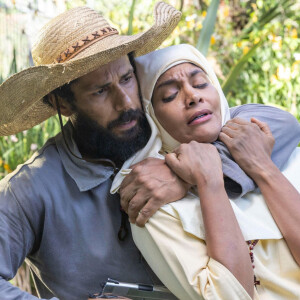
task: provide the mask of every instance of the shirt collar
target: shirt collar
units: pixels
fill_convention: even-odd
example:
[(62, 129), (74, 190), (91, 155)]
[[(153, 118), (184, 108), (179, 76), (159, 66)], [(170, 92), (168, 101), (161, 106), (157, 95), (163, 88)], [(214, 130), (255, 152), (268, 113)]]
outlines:
[[(56, 145), (63, 164), (67, 172), (72, 178), (76, 183), (78, 187), (81, 192), (89, 190), (99, 185), (104, 182), (113, 175), (114, 171), (113, 167), (103, 165), (89, 162), (80, 159), (71, 154), (66, 145), (63, 138), (62, 133), (59, 133), (55, 138)], [(66, 140), (72, 152), (77, 156), (81, 158), (82, 157), (74, 140), (72, 136), (73, 131), (73, 127), (70, 121), (64, 126), (64, 131)]]

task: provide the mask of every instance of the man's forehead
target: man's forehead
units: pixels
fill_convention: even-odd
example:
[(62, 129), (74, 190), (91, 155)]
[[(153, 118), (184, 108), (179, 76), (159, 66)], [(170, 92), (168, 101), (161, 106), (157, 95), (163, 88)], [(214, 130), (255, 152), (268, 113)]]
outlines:
[(94, 84), (100, 85), (103, 84), (109, 83), (115, 77), (121, 77), (128, 73), (128, 72), (133, 71), (133, 68), (130, 63), (129, 59), (127, 55), (125, 55), (116, 60), (112, 61), (105, 65), (101, 66), (97, 69), (83, 76), (78, 79), (78, 84), (82, 87), (88, 87)]

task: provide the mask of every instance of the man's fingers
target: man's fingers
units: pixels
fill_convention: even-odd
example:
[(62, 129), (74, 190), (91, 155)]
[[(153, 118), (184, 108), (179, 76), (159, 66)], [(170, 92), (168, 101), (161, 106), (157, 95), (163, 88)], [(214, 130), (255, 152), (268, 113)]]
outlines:
[(145, 206), (140, 210), (135, 221), (135, 224), (140, 227), (144, 227), (147, 222), (155, 213), (159, 208), (159, 206), (154, 206), (152, 201), (150, 199)]
[[(125, 210), (126, 214), (128, 211), (128, 207), (129, 203), (134, 196), (135, 196), (137, 191), (133, 183), (131, 181), (129, 184), (124, 187), (123, 188), (123, 183), (119, 191), (120, 193), (120, 201), (121, 207)], [(123, 182), (124, 182), (127, 177), (126, 176)]]
[(148, 199), (147, 199), (144, 197), (140, 198), (138, 194), (134, 197), (133, 197), (131, 201), (129, 201), (128, 206), (128, 212), (129, 220), (131, 223), (135, 223), (139, 213), (145, 206), (147, 203)]

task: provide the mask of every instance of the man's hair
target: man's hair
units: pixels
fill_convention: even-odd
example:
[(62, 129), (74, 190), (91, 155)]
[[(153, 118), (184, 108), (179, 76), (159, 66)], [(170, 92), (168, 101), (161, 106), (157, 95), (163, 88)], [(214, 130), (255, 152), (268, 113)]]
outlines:
[[(76, 107), (75, 102), (75, 98), (74, 94), (71, 89), (71, 86), (79, 79), (76, 79), (59, 87), (54, 90), (50, 93), (43, 97), (43, 103), (53, 108), (53, 104), (49, 101), (49, 97), (52, 93), (55, 97), (59, 97), (64, 99), (70, 104), (72, 109), (75, 110)], [(128, 55), (129, 60), (134, 70), (135, 76), (136, 74), (136, 65), (134, 60), (134, 56), (133, 52), (129, 52)], [(139, 92), (140, 94), (140, 89)]]

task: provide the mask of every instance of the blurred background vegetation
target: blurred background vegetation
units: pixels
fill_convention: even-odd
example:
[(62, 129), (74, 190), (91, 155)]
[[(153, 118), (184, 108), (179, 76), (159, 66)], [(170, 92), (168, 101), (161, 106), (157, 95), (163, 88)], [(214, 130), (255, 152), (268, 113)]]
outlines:
[[(252, 103), (261, 103), (276, 106), (290, 112), (300, 120), (300, 33), (299, 29), (300, 19), (300, 0), (168, 0), (164, 0), (182, 11), (183, 15), (179, 24), (170, 37), (165, 41), (161, 47), (183, 43), (188, 43), (194, 45), (208, 58), (221, 82), (230, 106)], [(97, 10), (112, 21), (112, 25), (118, 29), (122, 34), (135, 34), (150, 27), (152, 22), (152, 11), (156, 0), (107, 0), (0, 0), (0, 83), (14, 73), (32, 65), (30, 50), (35, 35), (38, 29), (50, 19), (67, 9), (82, 5), (86, 5)], [(19, 164), (26, 160), (52, 136), (59, 132), (59, 124), (57, 118), (53, 117), (42, 124), (21, 133), (7, 137), (0, 137), (0, 178), (11, 172)], [(31, 286), (28, 282), (29, 274), (26, 270), (21, 270), (14, 282), (31, 293)]]

